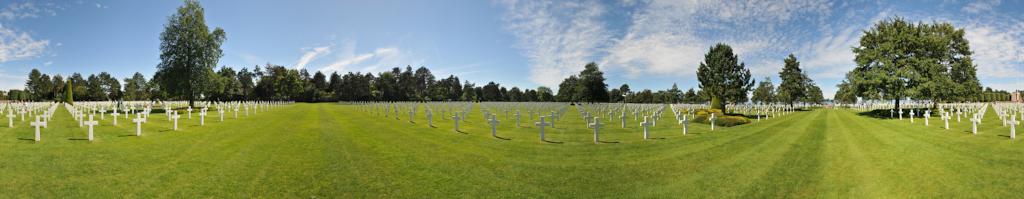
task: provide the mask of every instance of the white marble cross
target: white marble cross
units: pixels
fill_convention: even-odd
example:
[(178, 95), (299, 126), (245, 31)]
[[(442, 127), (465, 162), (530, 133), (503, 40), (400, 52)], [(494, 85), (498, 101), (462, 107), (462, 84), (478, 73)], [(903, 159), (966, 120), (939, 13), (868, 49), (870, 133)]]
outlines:
[(222, 122), (224, 121), (224, 115), (225, 111), (221, 108), (218, 108), (219, 117), (219, 121)]
[(931, 111), (926, 111), (924, 115), (925, 122), (925, 126), (929, 126), (930, 112)]
[(93, 119), (94, 117), (95, 116), (90, 114), (89, 116), (89, 120), (84, 122), (88, 127), (88, 139), (90, 142), (94, 140), (94, 126), (98, 125), (99, 123)]
[(603, 125), (600, 122), (599, 117), (595, 117), (592, 124), (591, 122), (589, 125), (594, 129), (594, 142), (595, 144), (599, 143), (599, 133), (600, 129)]
[(489, 126), (490, 124), (492, 135), (492, 137), (497, 137), (496, 134), (496, 128), (497, 126), (500, 122), (496, 119), (496, 115), (492, 114), (488, 122)]
[(711, 126), (710, 130), (713, 131), (715, 126), (715, 123), (717, 119), (714, 113), (713, 112), (709, 118), (710, 123), (711, 121)]
[(40, 121), (40, 117), (38, 115), (35, 122), (31, 122), (30, 125), (31, 126), (35, 127), (35, 141), (37, 142), (41, 141), (40, 128), (40, 127), (44, 127), (47, 126), (47, 122), (43, 121)]
[(687, 117), (688, 116), (684, 114), (682, 118), (683, 119), (679, 121), (679, 125), (680, 123), (682, 125), (683, 135), (686, 135), (688, 130), (688, 125), (689, 121)]
[(515, 115), (514, 114), (516, 121), (516, 125), (515, 125), (518, 129), (520, 126), (520, 121), (521, 117), (520, 112), (519, 110), (516, 110)]
[(1010, 133), (1011, 139), (1015, 139), (1015, 127), (1020, 123), (1014, 118), (1010, 121), (1006, 123), (1010, 125)]
[(648, 121), (648, 117), (646, 116), (644, 116), (644, 121), (640, 123), (640, 126), (643, 127), (643, 139), (646, 140), (649, 138), (649, 134), (648, 129), (652, 124), (652, 123)]
[(903, 120), (903, 109), (899, 109), (898, 114), (899, 120)]
[(141, 114), (137, 114), (136, 113), (137, 117), (131, 121), (135, 122), (137, 125), (136, 134), (137, 138), (139, 136), (141, 136), (141, 124), (146, 121), (146, 118), (141, 117)]
[(460, 132), (459, 129), (459, 120), (462, 119), (459, 115), (459, 114), (456, 113), (452, 118), (454, 121), (454, 129), (456, 132)]
[(943, 121), (944, 119), (945, 129), (947, 130), (949, 129), (949, 125), (950, 113), (948, 112), (943, 112), (942, 117)]
[(539, 129), (539, 133), (540, 139), (541, 141), (545, 141), (545, 133), (544, 129), (546, 125), (547, 126), (551, 125), (551, 123), (546, 123), (545, 120), (545, 116), (541, 116), (540, 119), (540, 121), (535, 123), (535, 124)]
[(620, 118), (621, 122), (621, 128), (626, 128), (626, 124), (627, 118), (625, 112), (622, 112), (622, 113), (619, 118)]
[(200, 113), (198, 115), (200, 116), (201, 126), (205, 126), (205, 117), (207, 114), (207, 112), (205, 111), (200, 111)]
[(193, 118), (191, 117), (193, 110), (191, 106), (188, 106), (186, 111), (188, 112), (188, 119), (189, 119)]
[(914, 123), (914, 118), (916, 117), (915, 112), (912, 108), (910, 111), (910, 119), (911, 123)]
[(13, 114), (13, 111), (11, 112), (6, 116), (9, 118), (9, 128), (13, 128), (13, 118), (17, 117), (15, 116), (17, 115)]
[(981, 121), (978, 118), (977, 114), (975, 114), (970, 120), (972, 123), (972, 133), (976, 135), (977, 133), (977, 124)]
[(425, 115), (428, 123), (428, 127), (433, 127), (432, 122), (432, 120), (433, 114), (431, 110), (427, 109)]
[(115, 108), (114, 111), (112, 114), (113, 122), (113, 126), (117, 126), (118, 117), (120, 116), (120, 113), (117, 112)]
[(178, 129), (178, 119), (180, 118), (180, 114), (179, 116), (176, 111), (175, 112), (171, 112), (173, 113), (171, 117), (170, 118), (174, 121), (173, 126), (173, 130), (177, 131)]

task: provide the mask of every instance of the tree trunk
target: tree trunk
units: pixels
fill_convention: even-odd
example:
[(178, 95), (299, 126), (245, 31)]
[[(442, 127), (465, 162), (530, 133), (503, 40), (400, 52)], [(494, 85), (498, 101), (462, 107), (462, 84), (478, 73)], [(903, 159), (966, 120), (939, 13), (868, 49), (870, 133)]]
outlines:
[(897, 98), (895, 100), (895, 108), (897, 111), (900, 110), (900, 100), (901, 99)]

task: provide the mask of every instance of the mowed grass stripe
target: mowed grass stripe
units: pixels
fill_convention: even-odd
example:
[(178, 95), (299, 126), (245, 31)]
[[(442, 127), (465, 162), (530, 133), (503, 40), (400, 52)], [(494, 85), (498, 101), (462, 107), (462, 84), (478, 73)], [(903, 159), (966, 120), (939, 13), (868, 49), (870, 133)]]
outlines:
[(821, 109), (794, 113), (753, 124), (708, 131), (708, 125), (691, 123), (691, 135), (682, 135), (671, 114), (663, 114), (658, 126), (651, 129), (654, 139), (643, 141), (640, 128), (631, 121), (629, 128), (621, 129), (617, 122), (607, 123), (601, 138), (619, 143), (592, 144), (592, 129), (586, 129), (576, 110), (568, 110), (551, 135), (562, 144), (542, 143), (536, 140), (537, 128), (515, 128), (511, 119), (502, 120), (498, 135), (512, 140), (493, 139), (477, 104), (468, 122), (463, 125), (464, 134), (451, 131), (451, 120), (441, 120), (435, 114), (435, 128), (427, 128), (422, 106), (417, 112), (414, 125), (403, 112), (401, 120), (374, 115), (349, 105), (300, 103), (246, 117), (217, 122), (217, 116), (209, 117), (205, 127), (198, 127), (198, 118), (180, 120), (182, 131), (170, 132), (171, 125), (162, 114), (155, 114), (144, 127), (144, 137), (134, 137), (134, 125), (121, 118), (119, 126), (112, 127), (108, 116), (97, 129), (97, 142), (84, 141), (85, 133), (61, 107), (48, 129), (44, 129), (44, 142), (38, 144), (18, 138), (32, 138), (27, 123), (14, 129), (0, 128), (0, 195), (25, 198), (54, 197), (108, 198), (113, 197), (262, 197), (277, 198), (322, 197), (356, 198), (397, 197), (403, 198), (498, 197), (710, 197), (733, 198), (794, 197), (1015, 197), (1022, 184), (1013, 182), (1024, 179), (1021, 141), (1003, 137), (1009, 129), (1000, 125), (991, 109), (978, 137), (962, 132), (971, 128), (969, 122), (951, 124), (956, 130), (941, 130), (941, 121), (933, 118), (931, 127), (924, 127), (920, 119), (915, 123), (858, 116), (856, 111)]

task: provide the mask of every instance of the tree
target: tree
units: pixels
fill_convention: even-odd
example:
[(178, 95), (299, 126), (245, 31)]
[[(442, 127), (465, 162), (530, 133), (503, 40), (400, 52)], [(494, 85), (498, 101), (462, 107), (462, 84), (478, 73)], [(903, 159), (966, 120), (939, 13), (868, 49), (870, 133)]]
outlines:
[(559, 85), (559, 90), (555, 98), (556, 101), (563, 102), (577, 101), (580, 99), (578, 95), (577, 84), (579, 84), (579, 79), (576, 75), (572, 75), (562, 81)]
[(124, 81), (125, 85), (124, 94), (125, 92), (124, 100), (144, 100), (148, 99), (148, 91), (146, 87), (147, 81), (144, 75), (140, 73), (136, 72), (131, 78), (126, 78)]
[(65, 92), (65, 102), (71, 105), (74, 105), (74, 101), (73, 88), (73, 84), (71, 78), (69, 78), (65, 84), (66, 85)]
[(857, 102), (857, 97), (854, 89), (850, 83), (844, 81), (837, 85), (838, 89), (833, 99), (838, 103), (847, 104), (853, 104)]
[(928, 24), (924, 23), (914, 24), (897, 17), (876, 23), (874, 27), (865, 31), (860, 40), (860, 45), (854, 48), (856, 67), (847, 74), (847, 80), (854, 90), (857, 96), (869, 99), (886, 99), (895, 101), (895, 108), (899, 109), (901, 99), (909, 98), (931, 100), (936, 103), (942, 101), (966, 100), (965, 96), (973, 96), (981, 90), (975, 74), (976, 68), (972, 61), (971, 54), (967, 40), (963, 38), (965, 30), (956, 28), (948, 23)]
[(173, 96), (184, 97), (189, 101), (189, 105), (193, 106), (197, 97), (202, 94), (209, 83), (213, 68), (223, 55), (220, 47), (226, 38), (224, 30), (218, 27), (211, 32), (205, 23), (204, 10), (197, 0), (185, 0), (184, 5), (178, 8), (176, 13), (170, 17), (161, 35), (160, 56), (161, 61), (157, 67), (157, 71), (154, 77), (160, 84), (162, 90)]
[(553, 92), (550, 88), (542, 86), (540, 86), (536, 89), (538, 101), (546, 102), (550, 102), (555, 101), (555, 96), (554, 98)]
[(725, 103), (734, 103), (746, 100), (746, 95), (751, 89), (754, 83), (751, 79), (750, 71), (745, 68), (745, 64), (739, 62), (738, 57), (732, 51), (731, 47), (720, 43), (710, 48), (703, 62), (698, 66), (697, 74), (700, 89), (710, 95), (712, 103), (711, 107), (715, 109), (725, 109)]
[(596, 63), (591, 62), (585, 65), (584, 70), (579, 73), (579, 81), (577, 85), (578, 96), (580, 101), (595, 102), (608, 102), (609, 99), (607, 86), (604, 81), (606, 80), (603, 76), (603, 72), (600, 71)]
[(793, 106), (794, 103), (806, 98), (809, 85), (807, 83), (809, 79), (800, 67), (800, 63), (794, 55), (790, 54), (784, 61), (784, 65), (782, 71), (779, 72), (781, 82), (778, 88), (776, 100)]
[(764, 80), (759, 83), (757, 88), (753, 92), (752, 97), (752, 101), (758, 103), (764, 104), (768, 104), (774, 102), (775, 96), (775, 90), (774, 86), (769, 77), (765, 77)]
[(818, 104), (822, 104), (824, 100), (822, 92), (820, 88), (816, 85), (810, 84), (807, 91), (807, 96), (805, 100), (804, 101), (808, 103)]

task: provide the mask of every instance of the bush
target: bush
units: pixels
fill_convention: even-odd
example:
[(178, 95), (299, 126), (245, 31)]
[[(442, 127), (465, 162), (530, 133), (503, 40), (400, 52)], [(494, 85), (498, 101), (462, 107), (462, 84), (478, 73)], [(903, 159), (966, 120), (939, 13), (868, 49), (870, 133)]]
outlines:
[(693, 122), (699, 123), (710, 124), (709, 118), (711, 113), (713, 113), (716, 115), (716, 119), (715, 126), (721, 126), (728, 127), (746, 124), (750, 123), (750, 120), (744, 116), (740, 115), (728, 115), (724, 114), (722, 110), (718, 109), (705, 109), (703, 110), (698, 110), (695, 114), (695, 118), (693, 118)]

